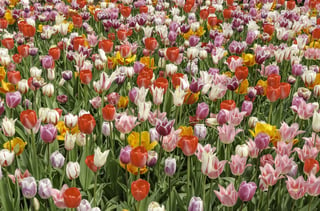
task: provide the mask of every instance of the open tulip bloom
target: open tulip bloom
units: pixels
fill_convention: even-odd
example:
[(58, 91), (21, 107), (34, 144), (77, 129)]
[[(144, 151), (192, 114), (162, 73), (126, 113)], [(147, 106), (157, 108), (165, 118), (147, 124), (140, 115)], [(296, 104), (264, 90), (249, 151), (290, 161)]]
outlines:
[(319, 162), (320, 142), (320, 33), (320, 0), (263, 0), (227, 1), (179, 0), (171, 1), (151, 0), (67, 0), (42, 1), (38, 0), (2, 0), (0, 7), (0, 210), (56, 210), (68, 208), (93, 211), (114, 209), (125, 210), (184, 210), (195, 211), (228, 209), (239, 210), (320, 210), (318, 199), (320, 192)]

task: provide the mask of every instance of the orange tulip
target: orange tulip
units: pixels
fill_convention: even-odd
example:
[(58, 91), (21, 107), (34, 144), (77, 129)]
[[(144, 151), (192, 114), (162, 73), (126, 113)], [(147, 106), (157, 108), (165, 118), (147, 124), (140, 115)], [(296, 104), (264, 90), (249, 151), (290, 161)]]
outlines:
[(20, 120), (24, 127), (28, 129), (32, 129), (37, 123), (37, 119), (36, 112), (33, 110), (25, 110), (20, 113)]
[(14, 42), (13, 38), (6, 38), (1, 41), (1, 42), (3, 46), (9, 50), (13, 48), (14, 48)]
[(78, 119), (78, 124), (79, 130), (83, 133), (87, 134), (91, 134), (93, 132), (95, 125), (96, 127), (96, 122), (94, 118), (91, 114), (85, 114), (81, 116)]
[(54, 48), (50, 48), (48, 52), (49, 55), (52, 56), (53, 59), (55, 60), (59, 60), (60, 56), (60, 49), (57, 47), (52, 47)]
[(132, 182), (131, 187), (131, 192), (136, 201), (140, 201), (147, 197), (148, 194), (150, 189), (150, 185), (148, 181), (141, 179), (135, 180), (137, 181)]
[(131, 150), (130, 155), (130, 160), (131, 164), (137, 167), (142, 168), (146, 165), (147, 160), (148, 156), (148, 153), (145, 147), (143, 146), (138, 146)]
[(111, 104), (106, 105), (103, 109), (102, 107), (102, 114), (105, 121), (113, 121), (115, 117), (116, 110), (114, 106)]
[(81, 28), (83, 23), (82, 17), (78, 14), (74, 14), (72, 17), (73, 24), (75, 28)]
[(267, 97), (270, 102), (274, 102), (278, 100), (280, 97), (280, 86), (276, 87), (271, 86), (267, 86), (267, 94), (266, 92)]
[(0, 29), (6, 29), (8, 26), (8, 21), (6, 19), (2, 18), (0, 18)]
[(113, 49), (113, 41), (111, 40), (104, 40), (100, 41), (98, 45), (99, 49), (101, 49), (106, 53), (111, 53)]
[(92, 71), (88, 70), (81, 70), (80, 73), (80, 80), (82, 84), (89, 84), (91, 82), (92, 78)]
[(181, 137), (178, 143), (178, 147), (182, 150), (184, 155), (186, 156), (190, 156), (194, 154), (196, 152), (198, 143), (198, 138), (195, 136), (184, 136), (182, 137)]
[(281, 82), (283, 83), (280, 83), (280, 99), (284, 99), (288, 97), (289, 96), (291, 87), (289, 83), (285, 82)]
[(236, 104), (234, 100), (225, 100), (221, 102), (220, 107), (221, 111), (223, 109), (225, 109), (230, 111), (236, 108)]
[(15, 85), (21, 80), (21, 75), (19, 71), (8, 71), (7, 73), (7, 77), (9, 82)]
[(179, 55), (179, 48), (177, 47), (169, 47), (166, 52), (166, 55), (168, 59), (172, 62), (175, 62), (177, 59)]

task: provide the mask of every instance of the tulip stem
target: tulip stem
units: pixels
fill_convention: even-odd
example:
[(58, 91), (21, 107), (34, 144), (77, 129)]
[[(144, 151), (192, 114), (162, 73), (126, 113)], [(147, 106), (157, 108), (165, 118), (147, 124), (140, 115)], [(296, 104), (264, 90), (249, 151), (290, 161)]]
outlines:
[(268, 122), (270, 125), (271, 123), (272, 118), (271, 120), (272, 117), (271, 115), (272, 113), (273, 108), (273, 104), (271, 101), (270, 106), (269, 113)]
[(171, 194), (172, 190), (171, 192), (172, 189), (171, 184), (171, 177), (168, 177), (169, 181), (169, 210), (172, 210)]
[(268, 187), (267, 196), (267, 209), (265, 210), (269, 210), (269, 202), (270, 194), (271, 190), (270, 192), (271, 186)]
[(37, 159), (37, 155), (35, 143), (35, 135), (32, 130), (31, 128), (31, 132), (32, 152), (33, 150), (32, 154), (33, 166), (34, 166), (33, 173), (35, 173), (35, 178), (38, 179), (39, 179), (38, 164)]
[(205, 200), (206, 188), (206, 175), (203, 174), (203, 197), (202, 195), (203, 199), (203, 204), (205, 204)]
[(187, 201), (189, 201), (190, 195), (190, 174), (191, 168), (190, 170), (191, 166), (191, 156), (188, 156), (187, 159)]
[(309, 202), (308, 207), (308, 211), (312, 210), (311, 209), (310, 210), (312, 202), (314, 197), (312, 196), (311, 195), (311, 200)]
[(93, 207), (97, 206), (96, 205), (96, 195), (97, 181), (98, 171), (99, 171), (98, 169), (95, 173), (95, 179), (94, 186), (93, 201)]
[(51, 179), (51, 175), (50, 162), (50, 147), (48, 142), (47, 144), (47, 154), (48, 152), (47, 159), (48, 164), (47, 162), (48, 174), (49, 178)]

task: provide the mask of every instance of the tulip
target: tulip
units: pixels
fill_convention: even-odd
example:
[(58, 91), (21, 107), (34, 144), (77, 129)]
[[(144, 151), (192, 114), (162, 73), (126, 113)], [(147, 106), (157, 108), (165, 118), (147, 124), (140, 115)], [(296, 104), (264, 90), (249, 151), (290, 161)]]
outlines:
[(154, 51), (157, 47), (158, 44), (156, 39), (152, 37), (149, 37), (144, 40), (146, 49), (150, 51)]
[(76, 115), (74, 115), (70, 113), (68, 113), (68, 114), (64, 116), (64, 124), (70, 129), (74, 127), (75, 127), (78, 122), (78, 116)]
[(240, 185), (238, 193), (239, 195), (240, 200), (244, 201), (242, 202), (250, 201), (253, 197), (256, 191), (257, 187), (257, 186), (254, 182), (250, 182), (248, 183), (244, 181), (240, 184)]
[(133, 148), (130, 153), (130, 158), (131, 164), (139, 168), (143, 168), (146, 164), (148, 157), (148, 153), (144, 146), (139, 146), (134, 148)]
[(148, 119), (150, 110), (152, 105), (152, 103), (150, 102), (139, 102), (138, 105), (138, 117), (139, 121), (143, 121), (142, 122)]
[(102, 114), (105, 121), (113, 121), (115, 117), (116, 110), (114, 106), (110, 104), (106, 105), (103, 109), (102, 107)]
[(82, 84), (89, 84), (91, 82), (92, 78), (92, 71), (90, 70), (80, 70), (80, 80)]
[(42, 92), (44, 96), (46, 96), (51, 97), (54, 93), (54, 88), (53, 84), (51, 84), (49, 83), (42, 87)]
[(148, 206), (148, 210), (146, 211), (165, 211), (165, 209), (163, 205), (161, 207), (159, 203), (152, 201), (154, 202), (151, 202)]
[(148, 181), (141, 179), (135, 180), (137, 181), (132, 182), (131, 187), (131, 192), (136, 201), (140, 201), (147, 197), (148, 193), (149, 193), (150, 185)]
[(13, 108), (17, 107), (21, 102), (21, 99), (22, 97), (19, 91), (15, 91), (17, 92), (10, 92), (6, 93), (6, 103), (8, 107), (12, 109)]
[(247, 158), (245, 157), (241, 157), (238, 155), (232, 155), (231, 158), (231, 162), (229, 162), (230, 168), (233, 175), (239, 176), (243, 174), (246, 167), (251, 165), (249, 164), (250, 165), (246, 165)]
[(64, 201), (65, 205), (69, 208), (76, 208), (80, 205), (82, 197), (80, 192), (78, 188), (74, 187), (70, 188), (68, 188), (68, 189), (64, 191), (63, 196)]
[(290, 196), (295, 200), (297, 200), (303, 197), (304, 196), (306, 192), (308, 187), (307, 186), (306, 182), (304, 181), (303, 176), (298, 177), (295, 181), (291, 176), (287, 176), (288, 180), (286, 182), (286, 186)]
[(201, 120), (205, 119), (208, 116), (209, 112), (209, 106), (205, 103), (204, 102), (199, 104), (198, 105), (196, 111), (196, 117)]
[(25, 110), (20, 113), (20, 120), (24, 127), (28, 129), (31, 129), (36, 126), (37, 122), (37, 118), (36, 113), (34, 110)]
[(316, 178), (314, 174), (310, 174), (312, 175), (309, 175), (306, 186), (307, 186), (307, 193), (312, 196), (316, 196), (320, 195), (320, 177)]
[(203, 211), (203, 202), (200, 197), (192, 197), (190, 200), (188, 208), (188, 211)]
[(276, 88), (271, 86), (268, 86), (267, 88), (267, 92), (266, 92), (268, 100), (271, 102), (275, 102), (276, 101), (281, 97), (281, 93), (280, 86)]
[(118, 115), (115, 120), (115, 126), (118, 131), (124, 134), (127, 134), (131, 132), (132, 130), (136, 125), (136, 121), (137, 117), (132, 116), (128, 116), (128, 115), (124, 113), (125, 114)]
[(104, 136), (110, 136), (110, 131), (114, 130), (113, 129), (113, 123), (111, 122), (103, 122), (102, 127), (102, 132)]
[(67, 151), (73, 150), (77, 137), (77, 134), (71, 134), (68, 130), (65, 135), (65, 137), (64, 142), (65, 140), (64, 146)]
[(97, 172), (98, 169), (101, 169), (97, 167), (94, 163), (94, 155), (88, 155), (85, 160), (85, 164), (89, 167), (88, 168), (94, 172)]
[(215, 154), (213, 154), (213, 151), (215, 150), (213, 150), (209, 152), (205, 151), (202, 152), (201, 161), (202, 162), (201, 167), (201, 172), (209, 177), (210, 179), (214, 179), (218, 178), (224, 169), (224, 167), (227, 161), (219, 161)]
[(180, 147), (184, 154), (184, 155), (189, 156), (193, 155), (195, 152), (197, 148), (198, 142), (198, 138), (195, 136), (185, 136), (181, 137), (178, 143), (178, 147)]
[(260, 133), (256, 136), (254, 141), (255, 141), (257, 148), (261, 150), (266, 148), (269, 144), (270, 140), (270, 136), (267, 134), (262, 132)]
[(78, 162), (68, 162), (67, 166), (66, 167), (66, 174), (67, 176), (70, 180), (78, 178), (78, 177), (80, 174), (80, 166)]
[(162, 88), (157, 87), (153, 85), (152, 87), (151, 85), (151, 90), (153, 97), (153, 103), (156, 105), (160, 105), (163, 101), (164, 89)]
[(164, 169), (166, 175), (169, 176), (173, 176), (175, 174), (176, 170), (176, 159), (174, 158), (166, 158), (165, 162), (165, 166)]
[(230, 111), (236, 108), (236, 104), (234, 100), (225, 100), (223, 101), (222, 101), (220, 105), (220, 109), (225, 109)]
[(197, 136), (198, 139), (201, 140), (205, 139), (205, 138), (207, 134), (207, 129), (205, 125), (203, 124), (196, 124), (194, 127), (194, 135)]
[(36, 195), (37, 191), (37, 186), (36, 181), (34, 177), (26, 177), (28, 178), (24, 178), (21, 182), (21, 187), (23, 196), (29, 199), (33, 198)]
[(229, 207), (233, 207), (236, 203), (238, 198), (238, 194), (235, 189), (233, 183), (230, 183), (226, 189), (220, 185), (218, 185), (220, 189), (220, 191), (214, 191), (220, 202), (225, 206)]
[(262, 168), (262, 164), (260, 167), (261, 175), (259, 176), (260, 180), (260, 182), (264, 185), (262, 186), (266, 186), (266, 187), (275, 185), (279, 179), (283, 178), (284, 177), (280, 177), (280, 172), (276, 171), (272, 166), (271, 164), (267, 163)]
[(121, 148), (121, 149), (119, 158), (121, 163), (126, 164), (130, 163), (130, 154), (132, 149), (130, 145), (125, 146), (127, 147)]
[(113, 41), (109, 40), (101, 40), (103, 41), (99, 41), (98, 47), (100, 48), (98, 49), (102, 49), (105, 53), (111, 53), (113, 49)]
[(91, 134), (93, 132), (95, 125), (96, 127), (96, 122), (94, 118), (91, 114), (85, 114), (81, 116), (78, 119), (78, 124), (79, 130), (83, 133), (87, 134)]
[(167, 58), (173, 63), (178, 59), (179, 53), (179, 48), (177, 47), (169, 47), (168, 49), (167, 47), (166, 54)]
[(217, 127), (217, 128), (219, 132), (219, 138), (221, 142), (225, 144), (229, 144), (233, 142), (235, 137), (239, 132), (244, 131), (241, 129), (234, 129), (236, 128), (232, 125), (227, 125), (225, 124), (221, 127)]
[(152, 167), (155, 166), (158, 160), (158, 153), (155, 151), (150, 150), (149, 152), (148, 150), (148, 155), (146, 164), (148, 167)]
[(43, 199), (47, 199), (51, 197), (51, 191), (52, 185), (50, 179), (46, 178), (44, 179), (43, 179), (39, 181), (38, 192), (39, 196)]
[(82, 199), (79, 206), (77, 207), (77, 211), (92, 211), (91, 206), (89, 201), (85, 199)]
[(51, 164), (54, 168), (62, 168), (64, 164), (65, 159), (63, 155), (58, 151), (53, 152), (50, 156), (50, 160)]
[(241, 109), (242, 112), (246, 112), (245, 115), (248, 116), (251, 114), (253, 107), (253, 103), (250, 101), (244, 100), (246, 101), (243, 101)]
[(0, 166), (4, 167), (9, 166), (11, 165), (14, 159), (15, 153), (13, 151), (11, 152), (7, 149), (3, 149), (1, 150), (0, 151)]
[(313, 132), (314, 130), (317, 134), (318, 133), (320, 132), (320, 113), (316, 111), (314, 111), (313, 116), (312, 122), (312, 126)]
[(48, 124), (44, 126), (40, 126), (40, 136), (42, 140), (46, 143), (51, 143), (56, 139), (57, 133), (57, 129), (54, 125), (50, 124)]
[(97, 166), (99, 168), (103, 166), (106, 162), (106, 160), (108, 156), (110, 150), (107, 150), (102, 153), (100, 149), (100, 147), (97, 147), (94, 152), (94, 162), (95, 166)]
[(309, 158), (304, 161), (304, 166), (303, 170), (305, 174), (309, 175), (312, 174), (316, 175), (319, 170), (319, 162), (316, 160), (312, 158)]
[(10, 119), (6, 117), (4, 117), (2, 121), (2, 130), (5, 136), (10, 137), (14, 136), (15, 132), (15, 121), (17, 120)]

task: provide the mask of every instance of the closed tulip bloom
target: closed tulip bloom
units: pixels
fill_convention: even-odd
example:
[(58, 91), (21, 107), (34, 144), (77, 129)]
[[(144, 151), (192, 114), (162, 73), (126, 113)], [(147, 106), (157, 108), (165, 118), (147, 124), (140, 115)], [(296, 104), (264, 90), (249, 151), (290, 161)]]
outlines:
[(190, 201), (189, 203), (188, 210), (189, 211), (203, 211), (203, 202), (200, 197), (197, 197), (193, 196)]
[(90, 202), (88, 200), (84, 199), (82, 199), (79, 206), (77, 207), (77, 211), (89, 211), (93, 210), (91, 208)]
[(234, 129), (236, 128), (232, 125), (227, 125), (225, 124), (221, 127), (217, 127), (217, 128), (219, 132), (219, 138), (222, 143), (227, 144), (231, 144), (234, 140), (235, 136), (240, 132), (244, 130), (240, 129)]
[(314, 111), (312, 122), (312, 127), (313, 131), (316, 131), (314, 132), (319, 133), (320, 131), (320, 113), (316, 111)]
[(312, 196), (316, 196), (320, 195), (320, 177), (316, 177), (314, 174), (310, 174), (312, 175), (309, 175), (306, 186), (307, 186), (307, 193)]
[(102, 132), (104, 136), (110, 136), (110, 131), (112, 131), (114, 127), (113, 128), (113, 123), (111, 122), (103, 122), (102, 127)]
[(249, 153), (249, 148), (247, 144), (243, 144), (241, 145), (237, 145), (235, 151), (235, 153), (241, 157), (248, 157)]
[(24, 127), (28, 129), (31, 129), (36, 126), (37, 122), (37, 118), (36, 113), (34, 110), (25, 110), (20, 113), (20, 120)]
[(132, 149), (130, 145), (125, 146), (127, 147), (121, 148), (121, 149), (119, 158), (121, 163), (126, 164), (130, 163), (130, 154)]
[(21, 102), (22, 97), (19, 91), (15, 91), (17, 92), (10, 92), (6, 93), (6, 103), (9, 108), (14, 108), (18, 106)]
[(174, 158), (168, 157), (170, 158), (166, 158), (165, 163), (165, 165), (164, 170), (166, 175), (169, 176), (173, 176), (175, 174), (176, 170), (176, 159)]
[(152, 167), (155, 166), (158, 160), (158, 153), (155, 151), (152, 150), (148, 151), (148, 156), (146, 164), (148, 167)]
[(225, 109), (221, 109), (217, 115), (217, 117), (216, 117), (219, 124), (222, 125), (228, 122), (229, 118), (229, 111)]
[(182, 136), (179, 141), (178, 143), (178, 147), (180, 147), (182, 151), (185, 156), (190, 156), (194, 154), (196, 152), (198, 143), (198, 138), (195, 136)]
[(66, 174), (67, 176), (70, 180), (78, 178), (80, 174), (80, 166), (78, 162), (69, 162), (66, 167)]
[(52, 56), (47, 55), (45, 56), (41, 59), (41, 61), (42, 67), (46, 69), (53, 68), (54, 66), (54, 61)]
[(150, 111), (152, 104), (150, 101), (148, 102), (139, 102), (138, 105), (138, 117), (139, 121), (143, 121), (142, 122), (147, 120), (149, 116)]
[(253, 108), (253, 104), (252, 101), (248, 101), (246, 100), (244, 101), (243, 101), (241, 109), (242, 112), (246, 112), (246, 114), (244, 115), (249, 116), (251, 113)]
[(66, 189), (63, 194), (63, 197), (65, 205), (69, 208), (76, 208), (80, 205), (82, 197), (80, 192), (78, 188), (74, 187), (73, 187)]
[(151, 202), (148, 206), (148, 210), (146, 211), (165, 211), (165, 207), (162, 205), (161, 207), (159, 203), (152, 201), (154, 202)]
[(286, 182), (286, 186), (290, 196), (295, 200), (297, 200), (301, 198), (305, 195), (306, 192), (308, 187), (307, 186), (306, 182), (304, 180), (303, 176), (298, 177), (295, 181), (291, 176), (287, 176), (288, 180)]
[(266, 148), (269, 145), (270, 139), (269, 135), (265, 133), (262, 132), (260, 133), (256, 136), (254, 141), (255, 141), (257, 148), (261, 150)]
[(15, 155), (16, 154), (12, 151), (11, 153), (8, 149), (4, 149), (0, 150), (0, 166), (4, 167), (9, 166), (11, 165), (14, 159)]
[(173, 128), (169, 134), (169, 135), (163, 137), (162, 140), (162, 148), (167, 152), (172, 152), (177, 146), (178, 140), (179, 142), (180, 137), (179, 135), (181, 130), (174, 130)]
[(102, 107), (102, 114), (105, 121), (113, 121), (115, 117), (116, 110), (114, 106), (115, 105), (110, 104), (106, 105), (103, 109)]
[(73, 150), (77, 137), (77, 134), (72, 134), (68, 132), (70, 131), (67, 131), (65, 135), (64, 144), (65, 149), (69, 151), (72, 150)]
[(96, 122), (94, 118), (91, 114), (85, 114), (83, 115), (78, 118), (78, 122), (79, 130), (84, 133), (87, 134), (91, 134), (93, 132), (95, 125), (96, 127)]
[(311, 158), (304, 160), (304, 166), (303, 170), (305, 174), (309, 175), (312, 174), (316, 175), (318, 173), (319, 169), (319, 162), (316, 160), (312, 158)]
[(70, 129), (74, 127), (75, 127), (78, 122), (78, 116), (76, 115), (74, 115), (70, 113), (68, 113), (68, 114), (64, 116), (64, 124)]
[(34, 177), (26, 177), (28, 178), (24, 178), (21, 182), (21, 187), (23, 196), (29, 199), (33, 198), (36, 195), (37, 191), (37, 186), (36, 181)]
[(267, 97), (270, 102), (274, 102), (278, 100), (280, 98), (281, 92), (280, 87), (276, 87), (268, 86), (267, 89)]
[(194, 127), (194, 135), (198, 137), (199, 141), (200, 140), (206, 139), (205, 138), (207, 134), (207, 129), (205, 125), (203, 124), (196, 124)]
[(14, 136), (15, 134), (15, 121), (17, 120), (10, 119), (6, 117), (4, 117), (2, 121), (2, 130), (5, 136), (10, 137)]
[(238, 198), (238, 194), (235, 189), (233, 183), (230, 183), (226, 189), (220, 185), (218, 185), (220, 190), (218, 193), (218, 191), (214, 191), (220, 202), (225, 206), (229, 207), (233, 207), (236, 203)]
[(65, 159), (63, 155), (58, 151), (53, 152), (50, 156), (50, 161), (53, 168), (62, 168), (64, 164)]
[(46, 124), (48, 125), (40, 126), (40, 136), (42, 140), (46, 143), (51, 143), (56, 139), (57, 133), (57, 129), (54, 125), (50, 124)]
[(205, 103), (203, 103), (205, 102), (198, 104), (196, 112), (196, 117), (201, 120), (204, 119), (208, 116), (209, 112), (209, 106)]
[(139, 179), (131, 183), (131, 190), (132, 196), (136, 199), (134, 200), (140, 201), (147, 197), (148, 194), (150, 189), (150, 185), (148, 181), (141, 179)]
[(166, 119), (162, 120), (161, 122), (161, 120), (157, 120), (156, 127), (156, 129), (159, 134), (159, 135), (163, 136), (167, 136), (171, 131), (173, 127), (175, 120), (171, 120), (169, 121)]
[(89, 84), (91, 82), (92, 78), (92, 71), (90, 70), (81, 70), (80, 73), (80, 80), (82, 84)]
[(131, 150), (130, 155), (130, 160), (131, 164), (139, 168), (143, 168), (146, 164), (148, 157), (148, 153), (144, 146), (138, 146)]
[(38, 189), (38, 192), (39, 196), (43, 199), (47, 199), (51, 197), (51, 191), (52, 185), (50, 179), (46, 178), (39, 181)]
[(156, 105), (160, 105), (163, 101), (164, 89), (160, 87), (160, 88), (153, 85), (151, 86), (151, 90), (153, 97), (153, 103)]
[(240, 184), (240, 185), (238, 193), (239, 195), (240, 200), (244, 201), (242, 202), (250, 201), (253, 197), (256, 191), (257, 187), (257, 186), (254, 182), (250, 182), (248, 183), (244, 181)]
[(109, 152), (109, 150), (107, 150), (102, 153), (100, 149), (100, 147), (97, 147), (94, 151), (94, 162), (95, 166), (97, 166), (99, 168), (103, 166), (106, 162)]
[(233, 175), (235, 175), (239, 176), (243, 174), (246, 167), (249, 166), (250, 166), (250, 164), (246, 165), (247, 158), (245, 157), (241, 157), (238, 155), (232, 155), (231, 158), (231, 162), (229, 162), (230, 168)]

